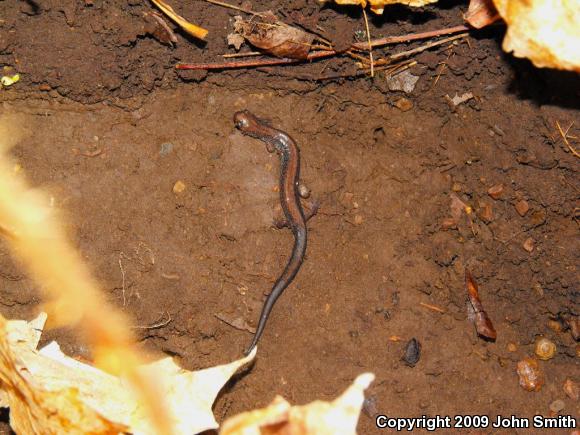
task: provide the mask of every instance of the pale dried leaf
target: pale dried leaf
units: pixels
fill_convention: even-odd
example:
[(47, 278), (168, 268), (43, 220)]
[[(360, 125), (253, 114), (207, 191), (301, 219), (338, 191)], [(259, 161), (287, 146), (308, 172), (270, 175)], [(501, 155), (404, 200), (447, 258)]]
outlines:
[(495, 7), (492, 0), (471, 0), (469, 4), (468, 10), (464, 17), (464, 18), (472, 27), (479, 29), (484, 27), (496, 21), (500, 18), (496, 8)]
[(401, 4), (406, 5), (412, 7), (420, 7), (424, 6), (428, 4), (434, 3), (438, 0), (367, 0), (345, 0), (318, 0), (322, 2), (333, 1), (337, 4), (342, 5), (358, 5), (362, 7), (366, 7), (367, 3), (370, 5), (370, 8), (374, 13), (381, 14), (383, 13), (385, 6), (393, 4)]
[(227, 420), (222, 426), (221, 435), (258, 435), (262, 434), (277, 435), (289, 434), (298, 435), (306, 434), (329, 435), (351, 435), (356, 434), (356, 427), (364, 399), (364, 391), (374, 379), (374, 374), (366, 373), (357, 377), (351, 386), (340, 396), (332, 402), (316, 401), (304, 406), (291, 407), (289, 403), (279, 396), (266, 408), (237, 415)]
[(227, 35), (227, 42), (228, 46), (233, 46), (238, 52), (245, 40), (243, 36), (238, 33), (231, 33)]
[(559, 1), (543, 0), (494, 0), (494, 4), (502, 18), (506, 21), (508, 28), (503, 44), (503, 49), (507, 52), (512, 52), (517, 57), (528, 58), (538, 67), (543, 67), (580, 71), (580, 0), (563, 0)]
[[(136, 434), (154, 434), (149, 421), (145, 416), (145, 408), (137, 401), (136, 396), (126, 381), (64, 355), (55, 341), (39, 351), (35, 351), (44, 318), (40, 317), (32, 322), (13, 321), (7, 322), (0, 316), (0, 382), (4, 396), (0, 395), (0, 405), (11, 407), (11, 426), (19, 433), (45, 434), (54, 433), (76, 433), (115, 434), (126, 431)], [(185, 370), (176, 365), (170, 357), (138, 368), (141, 373), (158, 381), (158, 392), (165, 400), (175, 434), (192, 434), (219, 427), (211, 410), (215, 398), (223, 386), (239, 368), (255, 357), (255, 351), (250, 355), (232, 363), (195, 372)]]

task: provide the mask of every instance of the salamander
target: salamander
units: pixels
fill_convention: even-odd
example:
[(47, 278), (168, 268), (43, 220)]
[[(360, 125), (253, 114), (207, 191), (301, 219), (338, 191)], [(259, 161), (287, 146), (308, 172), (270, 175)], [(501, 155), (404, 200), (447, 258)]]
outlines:
[(280, 173), (279, 182), (280, 200), (287, 226), (292, 230), (294, 237), (294, 245), (289, 259), (284, 270), (275, 283), (270, 294), (265, 301), (261, 312), (258, 325), (252, 341), (245, 354), (249, 354), (257, 344), (263, 332), (269, 316), (276, 301), (291, 283), (297, 274), (303, 261), (307, 245), (307, 231), (305, 214), (301, 204), (299, 190), (300, 162), (300, 153), (296, 143), (287, 133), (272, 127), (246, 110), (234, 113), (234, 124), (244, 134), (265, 142), (267, 150), (271, 152), (277, 152), (280, 158)]

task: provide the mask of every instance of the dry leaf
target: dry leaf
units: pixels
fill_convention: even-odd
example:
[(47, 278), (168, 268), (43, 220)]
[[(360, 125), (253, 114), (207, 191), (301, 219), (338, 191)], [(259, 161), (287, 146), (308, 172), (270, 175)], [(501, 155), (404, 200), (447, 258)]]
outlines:
[(493, 3), (493, 0), (471, 0), (469, 4), (468, 10), (464, 17), (465, 21), (475, 28), (479, 29), (491, 24), (499, 19), (500, 17)]
[[(129, 387), (126, 381), (64, 355), (55, 341), (39, 351), (35, 351), (47, 315), (43, 315), (29, 323), (21, 321), (7, 321), (0, 315), (0, 406), (10, 407), (10, 424), (17, 433), (36, 434), (64, 433), (93, 434), (117, 434), (121, 432), (130, 432), (134, 434), (150, 434), (155, 433), (148, 419), (144, 415), (145, 409), (136, 399), (136, 395)], [(238, 369), (253, 359), (255, 351), (249, 356), (228, 364), (194, 372), (187, 371), (176, 365), (170, 357), (138, 368), (142, 375), (155, 378), (159, 386), (159, 392), (164, 398), (172, 425), (172, 433), (188, 435), (219, 427), (211, 411), (215, 398), (223, 386)]]
[(174, 33), (172, 29), (170, 28), (162, 17), (162, 16), (155, 12), (145, 12), (143, 15), (144, 23), (144, 32), (151, 35), (158, 40), (163, 43), (172, 46), (177, 42), (177, 38)]
[(238, 52), (245, 40), (243, 36), (241, 34), (237, 33), (231, 33), (227, 35), (227, 42), (228, 46), (233, 46)]
[(513, 52), (514, 56), (531, 59), (535, 66), (569, 70), (580, 72), (580, 0), (563, 0), (559, 1), (543, 0), (493, 0), (498, 12), (508, 25), (507, 32), (503, 42), (503, 49), (507, 52)]
[(234, 30), (241, 35), (250, 43), (254, 46), (272, 55), (283, 58), (304, 59), (308, 56), (314, 37), (310, 34), (300, 29), (285, 24), (281, 22), (270, 12), (262, 13), (259, 18), (255, 17), (250, 21), (246, 21), (237, 16), (234, 25)]
[(470, 306), (472, 309), (473, 319), (477, 334), (480, 336), (490, 340), (495, 341), (497, 337), (497, 334), (491, 320), (483, 308), (483, 306), (479, 297), (479, 291), (476, 283), (468, 269), (466, 267), (465, 272), (465, 285), (468, 295)]
[(346, 0), (318, 0), (322, 2), (333, 1), (337, 4), (342, 5), (359, 5), (362, 7), (366, 7), (367, 3), (369, 4), (372, 11), (378, 14), (382, 14), (385, 6), (393, 4), (401, 4), (406, 5), (412, 7), (419, 7), (436, 2), (438, 0), (367, 0)]
[(450, 206), (451, 217), (454, 223), (457, 224), (461, 218), (463, 211), (467, 214), (471, 214), (471, 207), (461, 200), (455, 193), (451, 193), (450, 196), (451, 201)]
[(332, 402), (316, 401), (304, 406), (292, 406), (282, 397), (277, 396), (271, 404), (265, 408), (240, 414), (229, 419), (222, 426), (221, 435), (258, 435), (262, 434), (277, 435), (290, 434), (297, 435), (306, 434), (329, 435), (350, 435), (356, 433), (356, 427), (364, 399), (364, 391), (374, 379), (374, 374), (366, 373), (357, 377), (353, 383), (342, 395)]
[(175, 12), (172, 7), (167, 4), (162, 0), (151, 0), (156, 6), (177, 24), (184, 30), (191, 35), (199, 39), (205, 39), (208, 32), (206, 29), (202, 28), (191, 23), (186, 20)]

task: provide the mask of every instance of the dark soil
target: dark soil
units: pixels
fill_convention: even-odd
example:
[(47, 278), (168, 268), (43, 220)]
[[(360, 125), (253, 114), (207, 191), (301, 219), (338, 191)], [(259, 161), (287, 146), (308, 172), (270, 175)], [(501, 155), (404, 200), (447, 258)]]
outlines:
[[(255, 367), (229, 384), (214, 406), (218, 421), (245, 410), (266, 405), (279, 393), (295, 404), (337, 397), (360, 372), (373, 371), (377, 378), (368, 391), (367, 412), (406, 417), (425, 415), (548, 415), (551, 401), (563, 399), (565, 415), (578, 415), (579, 407), (561, 389), (566, 377), (580, 382), (578, 346), (569, 332), (549, 329), (548, 320), (579, 313), (578, 272), (578, 160), (561, 140), (555, 126), (556, 121), (579, 137), (580, 79), (569, 73), (534, 69), (527, 61), (517, 61), (501, 51), (502, 26), (476, 33), (466, 43), (421, 54), (410, 72), (420, 78), (412, 94), (389, 90), (384, 76), (319, 82), (305, 78), (352, 70), (352, 61), (344, 58), (295, 66), (207, 73), (175, 73), (176, 62), (217, 61), (230, 50), (225, 41), (236, 12), (200, 1), (171, 2), (178, 13), (209, 29), (208, 43), (200, 44), (180, 32), (174, 49), (144, 34), (142, 16), (152, 5), (132, 0), (0, 1), (0, 62), (21, 72), (21, 82), (0, 91), (1, 113), (22, 125), (24, 137), (12, 152), (36, 186), (44, 186), (67, 215), (72, 237), (112, 301), (133, 317), (135, 325), (152, 325), (168, 314), (172, 321), (162, 328), (139, 330), (142, 345), (150, 351), (172, 355), (187, 369), (202, 368), (239, 358), (252, 336), (219, 320), (216, 315), (242, 319), (255, 326), (263, 300), (285, 264), (293, 243), (290, 231), (273, 229), (272, 221), (277, 200), (278, 161), (262, 143), (233, 131), (233, 111), (246, 108), (293, 135), (302, 150), (302, 179), (321, 202), (320, 212), (310, 221), (308, 255), (296, 279), (276, 305), (261, 342)], [(360, 13), (298, 0), (263, 0), (253, 4), (254, 10), (273, 10), (288, 23), (318, 24), (336, 45), (351, 43), (365, 24)], [(417, 11), (395, 6), (370, 22), (373, 37), (403, 34), (459, 25), (465, 3), (445, 1)], [(9, 258), (6, 248), (0, 245), (0, 299), (2, 315), (11, 318), (32, 318), (40, 304), (37, 288)], [(556, 357), (540, 364), (547, 381), (540, 392), (527, 392), (517, 384), (516, 362), (533, 353), (533, 343), (540, 335), (553, 339), (558, 349)], [(464, 279), (467, 266), (479, 284), (482, 302), (499, 335), (495, 344), (478, 338), (468, 317)], [(45, 339), (57, 339), (69, 354), (91, 358), (72, 331), (54, 330)], [(453, 193), (474, 210), (461, 216), (456, 228), (445, 229)], [(421, 343), (421, 358), (413, 368), (402, 361), (406, 343), (414, 337)], [(361, 415), (359, 433), (376, 433), (373, 417)], [(375, 56), (419, 46), (419, 42), (377, 50)], [(469, 92), (474, 98), (454, 107), (447, 98)], [(486, 192), (494, 185), (503, 185), (503, 194), (495, 201)], [(523, 217), (514, 208), (521, 199), (531, 207)], [(172, 192), (177, 180), (186, 184), (182, 194)], [(532, 253), (522, 247), (529, 237), (534, 241)], [(443, 314), (421, 304), (440, 307)]]

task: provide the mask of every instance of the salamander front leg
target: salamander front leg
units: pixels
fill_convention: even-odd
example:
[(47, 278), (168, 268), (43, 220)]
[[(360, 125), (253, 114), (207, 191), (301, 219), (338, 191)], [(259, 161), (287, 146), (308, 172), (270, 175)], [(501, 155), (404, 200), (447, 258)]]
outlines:
[[(307, 221), (315, 215), (316, 215), (320, 207), (320, 201), (316, 199), (311, 200), (305, 200), (301, 201), (305, 219)], [(282, 211), (281, 207), (276, 207), (275, 212), (275, 216), (273, 220), (273, 223), (276, 228), (281, 229), (285, 227), (288, 227), (288, 223), (285, 218)]]

